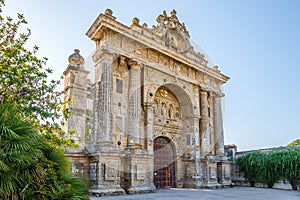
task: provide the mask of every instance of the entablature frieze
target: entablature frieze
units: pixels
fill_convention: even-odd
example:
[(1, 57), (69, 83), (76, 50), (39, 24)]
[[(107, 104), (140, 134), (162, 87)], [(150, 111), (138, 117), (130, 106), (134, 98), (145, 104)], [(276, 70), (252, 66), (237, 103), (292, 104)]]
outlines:
[[(149, 62), (150, 56), (145, 56), (145, 58), (136, 57), (134, 52), (129, 52), (122, 49), (115, 49), (112, 47), (101, 47), (96, 51), (94, 56), (100, 58), (103, 54), (113, 56), (114, 59), (121, 58), (128, 66), (133, 65), (143, 66), (147, 66), (146, 76), (145, 78), (150, 82), (157, 82), (157, 77), (164, 77), (168, 79), (168, 82), (177, 82), (181, 81), (188, 84), (199, 85), (200, 87), (204, 87), (211, 88), (208, 90), (218, 90), (219, 83), (214, 84), (214, 79), (207, 81), (206, 80), (208, 76), (196, 71), (196, 70), (189, 68), (189, 66), (183, 65), (177, 62), (173, 58), (168, 58), (168, 62), (169, 66), (164, 65), (164, 64), (159, 62), (159, 60), (156, 62)], [(161, 74), (160, 76), (156, 76), (159, 71)], [(152, 71), (152, 73), (148, 73), (148, 71)], [(129, 59), (133, 57), (135, 59)], [(194, 75), (190, 75), (191, 72)]]

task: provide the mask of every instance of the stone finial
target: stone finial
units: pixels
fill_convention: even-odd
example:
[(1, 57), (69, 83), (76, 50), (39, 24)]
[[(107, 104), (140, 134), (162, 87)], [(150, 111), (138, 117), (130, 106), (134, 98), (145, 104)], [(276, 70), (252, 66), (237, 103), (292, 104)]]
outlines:
[(140, 20), (136, 17), (134, 17), (132, 21), (132, 23), (131, 27), (135, 26), (139, 26), (140, 28), (140, 23), (139, 25)]
[(116, 18), (117, 17), (113, 16), (113, 11), (112, 10), (108, 8), (108, 10), (107, 8), (104, 12), (104, 15), (110, 18), (111, 19), (116, 20)]
[(219, 72), (221, 71), (219, 70), (218, 65), (217, 67), (216, 65), (212, 67), (213, 69)]
[(171, 17), (176, 17), (177, 12), (176, 11), (174, 8), (170, 13), (171, 15)]
[(112, 16), (113, 12), (111, 9), (106, 9), (104, 13), (105, 15)]
[(167, 21), (167, 14), (165, 10), (163, 10), (163, 14), (162, 15), (165, 21), (166, 19)]
[(142, 27), (144, 28), (148, 28), (148, 27), (147, 23), (143, 23)]
[(76, 49), (75, 49), (73, 54), (69, 56), (68, 61), (69, 59), (69, 64), (73, 64), (82, 65), (85, 63), (84, 59), (80, 54), (80, 50)]

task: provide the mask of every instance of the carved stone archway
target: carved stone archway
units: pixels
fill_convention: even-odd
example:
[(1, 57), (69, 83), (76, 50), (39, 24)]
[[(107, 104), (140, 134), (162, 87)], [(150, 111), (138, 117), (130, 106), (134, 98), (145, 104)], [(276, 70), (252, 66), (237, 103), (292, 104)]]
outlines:
[(189, 138), (192, 131), (189, 129), (194, 126), (189, 118), (189, 116), (193, 114), (193, 106), (190, 97), (184, 90), (185, 89), (175, 84), (169, 83), (159, 87), (154, 95), (153, 110), (153, 122), (154, 143), (153, 147), (154, 155), (154, 184), (158, 189), (162, 188), (181, 187), (179, 182), (184, 179), (184, 175), (180, 172), (177, 171), (183, 167), (182, 155), (190, 152), (190, 148), (187, 143), (187, 138)]

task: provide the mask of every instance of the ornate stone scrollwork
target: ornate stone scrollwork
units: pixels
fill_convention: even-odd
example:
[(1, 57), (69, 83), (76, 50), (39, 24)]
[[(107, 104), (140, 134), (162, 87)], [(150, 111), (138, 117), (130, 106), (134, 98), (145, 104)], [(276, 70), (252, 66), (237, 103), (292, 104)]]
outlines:
[(182, 23), (178, 20), (177, 13), (174, 9), (170, 12), (170, 16), (167, 16), (166, 11), (162, 11), (164, 12), (158, 16), (156, 20), (157, 21), (157, 25), (153, 27), (153, 32), (165, 38), (166, 47), (167, 46), (177, 50), (179, 52), (184, 52), (192, 49), (192, 48), (189, 41), (189, 34), (184, 23)]

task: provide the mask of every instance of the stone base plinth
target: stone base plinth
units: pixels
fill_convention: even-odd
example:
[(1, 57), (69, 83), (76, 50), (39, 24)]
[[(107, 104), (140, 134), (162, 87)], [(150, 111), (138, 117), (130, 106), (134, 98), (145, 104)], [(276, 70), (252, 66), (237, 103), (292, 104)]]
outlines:
[(103, 196), (109, 196), (124, 195), (125, 193), (124, 189), (120, 188), (111, 188), (107, 187), (109, 188), (93, 189), (89, 189), (89, 193), (94, 196), (102, 197)]
[(222, 184), (221, 184), (214, 182), (204, 182), (196, 181), (194, 182), (195, 188), (208, 189), (215, 189), (222, 188)]
[(147, 184), (149, 185), (141, 186), (142, 185), (138, 186), (132, 186), (126, 189), (125, 190), (127, 194), (134, 194), (147, 193), (151, 193), (155, 192), (156, 188), (155, 188), (154, 184)]
[(124, 166), (124, 174), (121, 183), (122, 189), (123, 187), (126, 192), (128, 194), (147, 193), (155, 191), (155, 187), (153, 183), (153, 156), (148, 154), (148, 153), (139, 148), (131, 148), (127, 149), (127, 154), (123, 157), (122, 162)]

